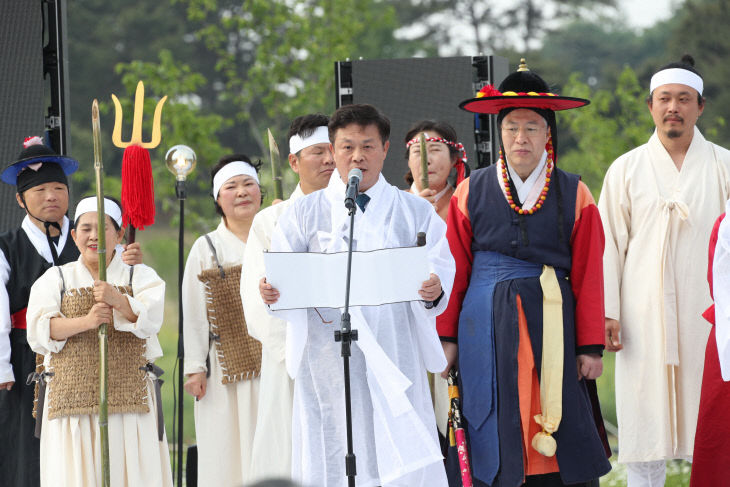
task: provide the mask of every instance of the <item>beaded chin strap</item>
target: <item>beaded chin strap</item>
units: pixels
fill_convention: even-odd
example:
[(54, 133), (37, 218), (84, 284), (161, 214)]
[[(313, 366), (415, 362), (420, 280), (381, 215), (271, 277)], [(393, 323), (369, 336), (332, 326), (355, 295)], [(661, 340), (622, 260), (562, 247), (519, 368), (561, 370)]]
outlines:
[[(456, 183), (459, 183), (465, 179), (465, 165), (467, 161), (467, 156), (463, 144), (455, 142), (439, 137), (426, 137), (425, 142), (440, 142), (454, 148), (460, 152), (460, 157), (454, 165), (457, 171), (457, 178)], [(416, 137), (407, 142), (406, 147), (407, 151), (413, 144), (419, 144), (419, 137)]]

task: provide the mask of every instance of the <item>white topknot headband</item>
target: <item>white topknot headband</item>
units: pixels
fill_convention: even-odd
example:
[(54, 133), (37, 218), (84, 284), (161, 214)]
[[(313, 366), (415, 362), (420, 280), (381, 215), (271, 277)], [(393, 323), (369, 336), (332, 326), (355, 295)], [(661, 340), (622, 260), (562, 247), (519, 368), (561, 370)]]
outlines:
[[(78, 221), (79, 217), (88, 212), (98, 212), (97, 197), (88, 197), (81, 200), (78, 204), (75, 212), (74, 221)], [(122, 226), (122, 211), (118, 204), (108, 198), (104, 198), (104, 213), (114, 220), (121, 229)]]
[(297, 134), (292, 136), (289, 141), (290, 154), (296, 154), (303, 149), (310, 146), (321, 143), (330, 143), (328, 128), (327, 126), (318, 126), (310, 136), (304, 138)]
[(232, 161), (221, 168), (215, 175), (213, 181), (213, 197), (216, 201), (221, 188), (225, 182), (233, 177), (240, 175), (246, 175), (252, 177), (260, 185), (256, 170), (250, 163), (242, 161)]
[(652, 76), (650, 84), (650, 93), (653, 93), (657, 87), (668, 84), (682, 84), (690, 87), (696, 90), (701, 96), (703, 92), (703, 81), (700, 76), (686, 69), (678, 68), (670, 68), (659, 71)]

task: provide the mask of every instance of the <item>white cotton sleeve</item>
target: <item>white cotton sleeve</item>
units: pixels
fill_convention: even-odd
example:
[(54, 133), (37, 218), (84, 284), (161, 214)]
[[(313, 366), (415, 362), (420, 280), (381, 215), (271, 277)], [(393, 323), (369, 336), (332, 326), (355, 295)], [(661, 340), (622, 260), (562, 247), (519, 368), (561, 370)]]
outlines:
[(209, 325), (207, 317), (206, 298), (206, 291), (204, 285), (198, 278), (208, 261), (206, 250), (208, 246), (204, 237), (200, 237), (193, 245), (188, 256), (185, 268), (182, 285), (184, 344), (185, 359), (184, 364), (184, 375), (207, 371), (206, 363), (209, 347)]
[(454, 281), (455, 273), (455, 262), (450, 250), (446, 234), (446, 223), (434, 212), (431, 213), (426, 231), (427, 239), (426, 245), (428, 249), (428, 256), (430, 268), (430, 272), (435, 274), (439, 277), (444, 294), (443, 295), (436, 306), (427, 311), (429, 315), (436, 317), (446, 310)]
[(51, 338), (50, 327), (51, 318), (64, 317), (60, 311), (62, 282), (57, 267), (51, 267), (33, 284), (30, 293), (26, 316), (27, 324), (27, 337), (30, 347), (37, 353), (45, 355), (49, 353), (57, 353), (61, 351), (67, 340), (55, 340)]
[(163, 320), (165, 287), (165, 283), (152, 268), (143, 264), (135, 265), (132, 283), (133, 296), (125, 295), (133, 312), (137, 317), (136, 322), (131, 322), (125, 318), (121, 312), (114, 310), (113, 315), (115, 330), (130, 332), (139, 338), (146, 339), (157, 334), (161, 327)]
[(265, 277), (264, 252), (269, 249), (271, 236), (267, 219), (276, 217), (268, 212), (262, 212), (255, 217), (247, 240), (241, 276), (241, 296), (246, 323), (249, 334), (260, 341), (269, 354), (279, 361), (283, 361), (285, 357), (286, 324), (283, 320), (275, 318), (268, 313), (268, 308), (262, 299), (259, 290), (259, 282), (261, 278)]
[(623, 270), (629, 241), (631, 215), (627, 189), (624, 182), (625, 163), (620, 159), (613, 163), (606, 173), (598, 203), (598, 207), (602, 222), (605, 235), (604, 260), (603, 268), (604, 272), (605, 313), (606, 318), (620, 320), (620, 294)]
[(428, 255), (430, 271), (439, 277), (444, 294), (433, 308), (427, 309), (422, 301), (414, 301), (410, 303), (411, 310), (415, 317), (414, 325), (418, 330), (416, 335), (425, 365), (427, 370), (434, 373), (439, 373), (443, 371), (447, 364), (439, 337), (436, 328), (436, 317), (446, 309), (453, 284), (455, 273), (455, 263), (446, 236), (446, 223), (431, 209), (429, 204), (426, 222), (418, 230), (426, 232), (426, 245), (428, 249)]
[[(303, 356), (304, 348), (308, 338), (307, 309), (294, 309), (296, 310), (268, 311), (273, 317), (287, 322), (285, 353), (287, 371), (293, 380), (296, 376)], [(299, 205), (293, 204), (280, 216), (271, 238), (271, 250), (277, 252), (304, 252), (308, 250), (307, 241), (303, 234), (296, 210)]]
[(10, 364), (11, 352), (10, 334), (11, 330), (11, 321), (9, 305), (9, 299), (6, 286), (9, 280), (10, 268), (9, 264), (2, 250), (0, 250), (0, 280), (3, 284), (0, 287), (0, 383), (13, 382), (15, 381), (11, 363)]

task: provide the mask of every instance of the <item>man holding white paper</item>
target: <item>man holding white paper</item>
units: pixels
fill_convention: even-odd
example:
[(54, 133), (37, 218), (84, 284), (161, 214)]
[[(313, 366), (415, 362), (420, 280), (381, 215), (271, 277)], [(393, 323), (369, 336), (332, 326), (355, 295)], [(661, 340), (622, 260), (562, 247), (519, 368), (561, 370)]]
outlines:
[[(364, 486), (442, 487), (447, 485), (425, 370), (441, 373), (447, 365), (435, 327), (435, 317), (444, 310), (453, 281), (454, 263), (445, 236), (445, 224), (428, 203), (387, 183), (380, 173), (389, 147), (390, 122), (376, 108), (368, 105), (346, 105), (337, 110), (330, 120), (329, 129), (337, 170), (326, 189), (298, 199), (282, 214), (272, 237), (271, 250), (275, 252), (346, 252), (350, 221), (345, 205), (345, 177), (353, 167), (362, 171), (353, 238), (353, 250), (362, 251), (415, 246), (418, 232), (425, 232), (429, 277), (417, 290), (421, 300), (351, 308), (352, 328), (358, 330), (358, 340), (354, 342), (350, 359), (354, 449), (357, 460), (357, 485)], [(333, 333), (340, 325), (341, 309), (308, 308), (276, 312), (287, 319), (287, 367), (295, 382), (292, 469), (293, 477), (307, 485), (339, 486), (345, 483), (346, 432), (341, 346), (334, 341)], [(273, 305), (279, 298), (278, 290), (263, 280), (259, 288), (265, 303)], [(343, 266), (341, 282), (345, 284), (345, 270)], [(426, 308), (424, 301), (433, 303), (433, 308)], [(353, 274), (353, 281), (363, 277)]]

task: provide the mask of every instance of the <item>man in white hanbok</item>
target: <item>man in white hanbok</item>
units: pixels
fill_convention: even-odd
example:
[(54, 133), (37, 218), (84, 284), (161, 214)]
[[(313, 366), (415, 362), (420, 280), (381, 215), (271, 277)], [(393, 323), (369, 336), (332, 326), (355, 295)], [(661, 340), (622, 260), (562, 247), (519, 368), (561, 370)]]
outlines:
[[(423, 301), (434, 301), (434, 308), (426, 309), (423, 302), (398, 303), (351, 309), (352, 325), (360, 335), (353, 345), (350, 359), (354, 449), (357, 462), (357, 482), (359, 486), (439, 487), (447, 485), (426, 374), (426, 370), (441, 373), (447, 365), (435, 328), (435, 318), (446, 306), (454, 275), (454, 263), (445, 238), (445, 224), (428, 202), (388, 184), (380, 173), (388, 150), (389, 122), (376, 108), (368, 105), (345, 105), (333, 114), (329, 127), (337, 170), (327, 188), (297, 200), (282, 214), (272, 237), (271, 251), (341, 252), (347, 249), (349, 218), (343, 203), (345, 192), (344, 174), (357, 167), (364, 173), (359, 188), (367, 198), (358, 200), (359, 208), (355, 216), (354, 249), (360, 251), (416, 245), (417, 232), (426, 232), (431, 277), (423, 283), (419, 293)], [(330, 487), (347, 485), (345, 473), (346, 429), (341, 347), (332, 336), (340, 321), (340, 309), (309, 309), (286, 313), (288, 323), (286, 359), (288, 371), (295, 380), (292, 467), (293, 477), (304, 484)], [(264, 303), (272, 304), (278, 300), (279, 292), (262, 279), (260, 289)]]
[(619, 432), (619, 462), (627, 463), (629, 487), (664, 484), (665, 460), (679, 458), (691, 460), (697, 419), (705, 349), (710, 327), (701, 314), (712, 302), (705, 282), (707, 270), (705, 254), (713, 225), (730, 194), (730, 152), (706, 140), (695, 125), (704, 108), (703, 81), (687, 55), (681, 62), (667, 65), (652, 77), (648, 105), (657, 128), (647, 143), (619, 157), (607, 171), (598, 204), (606, 236), (604, 259), (607, 351), (620, 351), (616, 357), (616, 403)]
[(271, 206), (259, 212), (254, 219), (249, 235), (244, 256), (246, 270), (241, 277), (241, 295), (250, 334), (262, 343), (262, 356), (259, 397), (258, 416), (253, 445), (250, 473), (251, 481), (274, 477), (286, 478), (291, 475), (291, 425), (293, 390), (293, 382), (286, 371), (285, 358), (286, 322), (269, 314), (260, 296), (258, 287), (259, 281), (265, 274), (263, 254), (270, 249), (271, 237), (280, 215), (296, 199), (326, 186), (334, 169), (334, 161), (330, 145), (327, 126), (330, 117), (322, 114), (311, 114), (298, 117), (291, 124), (288, 135), (290, 151), (288, 158), (292, 170), (299, 175), (300, 181), (288, 200)]

